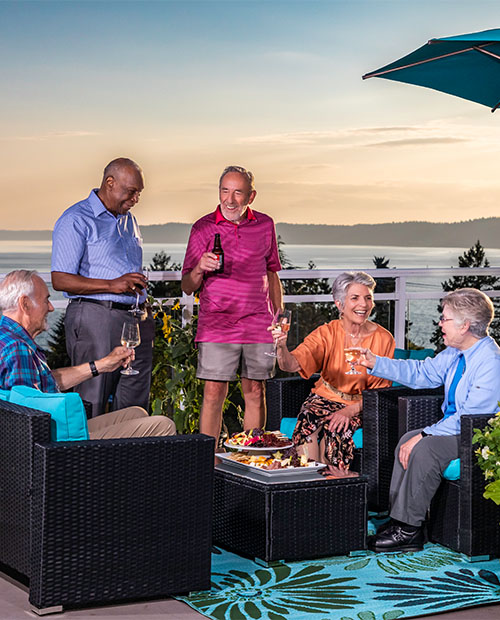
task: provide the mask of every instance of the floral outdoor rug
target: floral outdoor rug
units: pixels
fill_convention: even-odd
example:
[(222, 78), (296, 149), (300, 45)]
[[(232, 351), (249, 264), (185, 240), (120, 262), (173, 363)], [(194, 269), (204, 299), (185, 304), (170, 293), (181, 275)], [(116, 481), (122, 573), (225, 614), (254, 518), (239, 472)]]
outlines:
[(500, 603), (500, 560), (469, 563), (464, 556), (438, 545), (427, 544), (423, 551), (415, 553), (384, 555), (368, 552), (362, 557), (332, 557), (314, 561), (292, 562), (267, 568), (229, 552), (214, 548), (212, 558), (212, 587), (210, 592), (195, 593), (188, 597), (177, 597), (205, 616), (218, 620), (390, 620), (428, 615), (440, 612), (486, 604)]

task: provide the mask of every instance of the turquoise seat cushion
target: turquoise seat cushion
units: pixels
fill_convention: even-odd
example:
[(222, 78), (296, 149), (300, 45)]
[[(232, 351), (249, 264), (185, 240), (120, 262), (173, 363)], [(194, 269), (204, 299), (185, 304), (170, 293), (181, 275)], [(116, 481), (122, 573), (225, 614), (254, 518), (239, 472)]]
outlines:
[[(413, 349), (408, 350), (404, 349), (400, 349), (396, 348), (394, 352), (394, 359), (400, 359), (404, 360), (408, 359), (417, 360), (423, 360), (429, 357), (434, 357), (434, 349), (423, 349), (419, 350)], [(393, 381), (392, 385), (394, 388), (402, 385), (398, 383)]]
[(460, 459), (457, 458), (451, 461), (446, 468), (443, 473), (443, 478), (450, 481), (460, 480)]
[[(287, 418), (282, 418), (279, 431), (291, 439), (298, 418), (285, 417)], [(353, 435), (353, 439), (355, 448), (363, 448), (363, 436), (362, 429), (357, 429)]]
[(409, 350), (396, 348), (394, 352), (394, 354), (393, 358), (396, 359), (408, 359), (409, 354)]
[(354, 447), (357, 449), (361, 449), (363, 446), (363, 432), (362, 428), (358, 428), (354, 433), (352, 438), (354, 443)]
[(86, 414), (81, 397), (76, 393), (44, 393), (34, 388), (23, 386), (14, 386), (11, 391), (10, 402), (49, 413), (51, 417), (51, 440), (56, 441), (73, 441), (89, 439)]
[(8, 390), (0, 389), (0, 399), (8, 402), (10, 399), (10, 391)]

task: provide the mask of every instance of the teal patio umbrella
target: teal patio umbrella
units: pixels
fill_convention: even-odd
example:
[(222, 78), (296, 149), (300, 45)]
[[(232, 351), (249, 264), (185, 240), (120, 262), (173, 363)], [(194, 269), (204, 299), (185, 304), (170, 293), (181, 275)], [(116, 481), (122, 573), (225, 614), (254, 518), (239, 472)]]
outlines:
[(448, 37), (431, 39), (428, 43), (407, 55), (377, 70), (364, 75), (363, 79), (378, 77), (417, 85), (440, 91), (490, 107), (493, 113), (500, 105), (500, 28), (480, 32)]

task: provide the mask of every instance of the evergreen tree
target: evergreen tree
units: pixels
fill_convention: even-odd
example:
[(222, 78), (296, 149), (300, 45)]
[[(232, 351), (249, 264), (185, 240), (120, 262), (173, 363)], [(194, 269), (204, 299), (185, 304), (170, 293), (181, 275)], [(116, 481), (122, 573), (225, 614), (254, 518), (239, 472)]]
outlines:
[[(174, 297), (178, 298), (182, 296), (181, 286), (179, 281), (160, 281), (156, 282), (149, 282), (147, 286), (148, 294), (156, 298)], [(162, 250), (161, 252), (155, 253), (148, 268), (151, 271), (180, 271), (183, 266), (179, 263), (171, 262), (171, 257)]]
[[(484, 275), (485, 276), (455, 276), (441, 283), (443, 291), (447, 292), (455, 290), (459, 288), (475, 288), (479, 290), (500, 290), (500, 277)], [(485, 251), (479, 240), (471, 248), (458, 257), (458, 266), (464, 268), (486, 268), (490, 266), (489, 260), (486, 257)], [(495, 313), (497, 316), (492, 323), (490, 327), (490, 334), (495, 340), (500, 341), (500, 330), (499, 301), (492, 300), (495, 307)], [(435, 328), (430, 340), (436, 346), (436, 352), (439, 352), (445, 348), (442, 337), (442, 333), (437, 321), (433, 320), (434, 329)], [(438, 306), (438, 313), (442, 314), (442, 307), (440, 303)]]
[(47, 361), (50, 368), (54, 369), (66, 367), (71, 365), (71, 363), (66, 350), (66, 341), (64, 324), (65, 312), (62, 312), (50, 332), (48, 341), (49, 349), (47, 352)]

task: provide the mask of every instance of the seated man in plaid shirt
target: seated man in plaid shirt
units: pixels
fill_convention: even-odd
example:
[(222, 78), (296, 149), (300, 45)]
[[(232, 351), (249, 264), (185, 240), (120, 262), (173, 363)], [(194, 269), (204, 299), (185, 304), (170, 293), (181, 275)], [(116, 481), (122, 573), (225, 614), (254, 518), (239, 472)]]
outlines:
[[(97, 374), (111, 372), (128, 363), (134, 352), (122, 346), (116, 347), (104, 358), (75, 366), (51, 370), (48, 366), (44, 352), (33, 339), (47, 329), (47, 314), (54, 311), (47, 286), (35, 271), (17, 270), (8, 274), (0, 284), (0, 309), (2, 313), (0, 320), (0, 388), (7, 390), (18, 384), (36, 388), (43, 392), (51, 393), (65, 391)], [(90, 439), (171, 435), (176, 433), (174, 422), (165, 416), (150, 416), (143, 408), (133, 406), (87, 420)]]

